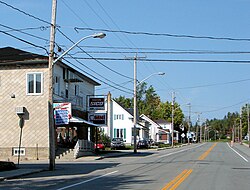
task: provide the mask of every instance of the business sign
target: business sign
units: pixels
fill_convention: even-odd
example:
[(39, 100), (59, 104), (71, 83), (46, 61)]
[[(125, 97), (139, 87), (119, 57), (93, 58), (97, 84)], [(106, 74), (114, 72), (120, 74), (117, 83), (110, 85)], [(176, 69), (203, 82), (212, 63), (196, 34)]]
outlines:
[(54, 114), (55, 120), (55, 125), (62, 125), (69, 124), (68, 110), (55, 110), (55, 116)]
[(89, 113), (89, 118), (88, 116), (89, 121), (95, 124), (106, 124), (106, 113)]
[(67, 103), (53, 103), (54, 114), (55, 124), (58, 125), (68, 124), (69, 123), (69, 119), (72, 118), (71, 103), (65, 102)]
[(89, 106), (88, 104), (89, 110), (104, 110), (105, 108), (105, 99), (103, 98), (96, 98), (90, 97), (89, 100)]

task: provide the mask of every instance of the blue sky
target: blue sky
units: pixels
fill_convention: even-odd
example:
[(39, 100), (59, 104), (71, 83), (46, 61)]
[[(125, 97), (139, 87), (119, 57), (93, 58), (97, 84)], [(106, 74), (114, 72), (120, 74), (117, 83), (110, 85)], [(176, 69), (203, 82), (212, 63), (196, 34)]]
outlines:
[[(133, 84), (130, 80), (133, 76), (133, 60), (117, 60), (135, 56), (136, 51), (139, 57), (146, 57), (147, 61), (138, 60), (138, 81), (142, 80), (153, 73), (160, 72), (165, 72), (166, 76), (152, 76), (146, 82), (154, 87), (162, 101), (171, 101), (171, 94), (174, 90), (176, 96), (176, 100), (181, 106), (186, 116), (188, 115), (187, 103), (191, 103), (192, 121), (196, 120), (198, 112), (202, 113), (200, 118), (204, 119), (221, 118), (229, 112), (239, 111), (242, 106), (250, 101), (250, 63), (233, 62), (227, 63), (222, 61), (250, 61), (250, 14), (249, 10), (250, 0), (212, 0), (208, 1), (202, 0), (154, 0), (149, 1), (143, 0), (94, 0), (90, 1), (84, 0), (58, 0), (57, 13), (57, 23), (60, 30), (56, 34), (56, 43), (64, 50), (83, 37), (103, 30), (107, 30), (105, 39), (91, 39), (85, 40), (80, 44), (82, 49), (95, 58), (111, 58), (116, 60), (93, 60), (85, 59), (90, 57), (77, 48), (69, 52), (74, 58), (78, 58), (78, 62), (68, 56), (64, 58), (74, 66), (80, 67), (82, 71), (102, 84), (95, 93), (99, 95), (106, 94), (110, 91), (113, 97), (123, 96), (132, 97)], [(0, 32), (0, 47), (11, 46), (32, 52), (46, 55), (44, 48), (49, 49), (48, 43), (50, 31), (48, 25), (51, 19), (51, 7), (52, 1), (46, 0), (39, 1), (29, 0), (0, 1), (0, 10), (1, 14), (0, 23), (0, 30), (34, 44), (40, 47), (32, 46), (4, 33)], [(149, 34), (132, 34), (110, 31), (141, 32)], [(21, 30), (29, 34), (11, 31), (8, 27)], [(216, 62), (202, 62), (210, 59)], [(214, 37), (217, 39), (210, 39), (206, 37)], [(74, 27), (81, 28), (76, 31)], [(11, 6), (7, 6), (4, 2)]]

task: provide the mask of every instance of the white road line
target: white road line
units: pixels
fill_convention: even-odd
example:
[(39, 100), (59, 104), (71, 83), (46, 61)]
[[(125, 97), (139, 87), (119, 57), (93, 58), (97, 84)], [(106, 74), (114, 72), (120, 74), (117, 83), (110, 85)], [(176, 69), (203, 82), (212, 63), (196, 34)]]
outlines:
[(200, 145), (186, 149), (185, 149), (178, 151), (167, 154), (165, 154), (158, 157), (160, 158), (165, 157), (176, 154), (181, 152), (185, 152), (185, 151), (197, 148), (206, 144), (202, 144)]
[(245, 158), (239, 153), (230, 146), (229, 143), (227, 143), (228, 147), (241, 157), (244, 161), (248, 162), (249, 161)]
[(58, 190), (62, 190), (70, 188), (76, 186), (86, 183), (91, 182), (89, 181), (93, 181), (100, 178), (110, 175), (119, 171), (114, 171), (100, 176), (95, 177), (91, 179), (87, 180), (77, 183), (67, 186), (57, 189)]

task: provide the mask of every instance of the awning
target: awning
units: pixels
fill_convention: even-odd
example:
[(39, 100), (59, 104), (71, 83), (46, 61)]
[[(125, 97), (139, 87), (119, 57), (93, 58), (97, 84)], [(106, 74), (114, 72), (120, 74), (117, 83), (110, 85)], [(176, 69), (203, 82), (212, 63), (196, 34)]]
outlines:
[(88, 125), (91, 126), (96, 127), (100, 127), (100, 125), (95, 124), (91, 122), (85, 120), (81, 118), (74, 116), (68, 121), (71, 123), (75, 123), (82, 124), (80, 123), (84, 124), (83, 123)]

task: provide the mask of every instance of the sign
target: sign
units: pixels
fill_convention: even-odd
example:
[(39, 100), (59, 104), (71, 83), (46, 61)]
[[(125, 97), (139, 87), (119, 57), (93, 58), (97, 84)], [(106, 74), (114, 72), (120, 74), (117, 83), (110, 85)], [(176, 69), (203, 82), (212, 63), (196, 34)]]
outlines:
[(182, 132), (181, 137), (184, 138), (185, 136), (184, 132), (183, 134)]
[(88, 104), (89, 110), (104, 110), (105, 108), (105, 99), (103, 98), (89, 98), (89, 106)]
[(58, 110), (67, 110), (68, 112), (68, 118), (70, 119), (72, 116), (71, 105), (72, 104), (67, 102), (65, 103), (53, 103), (54, 114), (55, 116), (55, 111)]
[(55, 117), (54, 115), (55, 119), (55, 123), (56, 125), (60, 125), (69, 124), (68, 110), (61, 110), (57, 109), (59, 110), (55, 110)]
[(72, 118), (71, 103), (65, 102), (67, 103), (53, 103), (54, 114), (55, 124), (56, 125), (62, 125), (69, 124), (69, 119)]
[(93, 123), (96, 124), (106, 124), (106, 113), (89, 113), (89, 115), (88, 120)]

